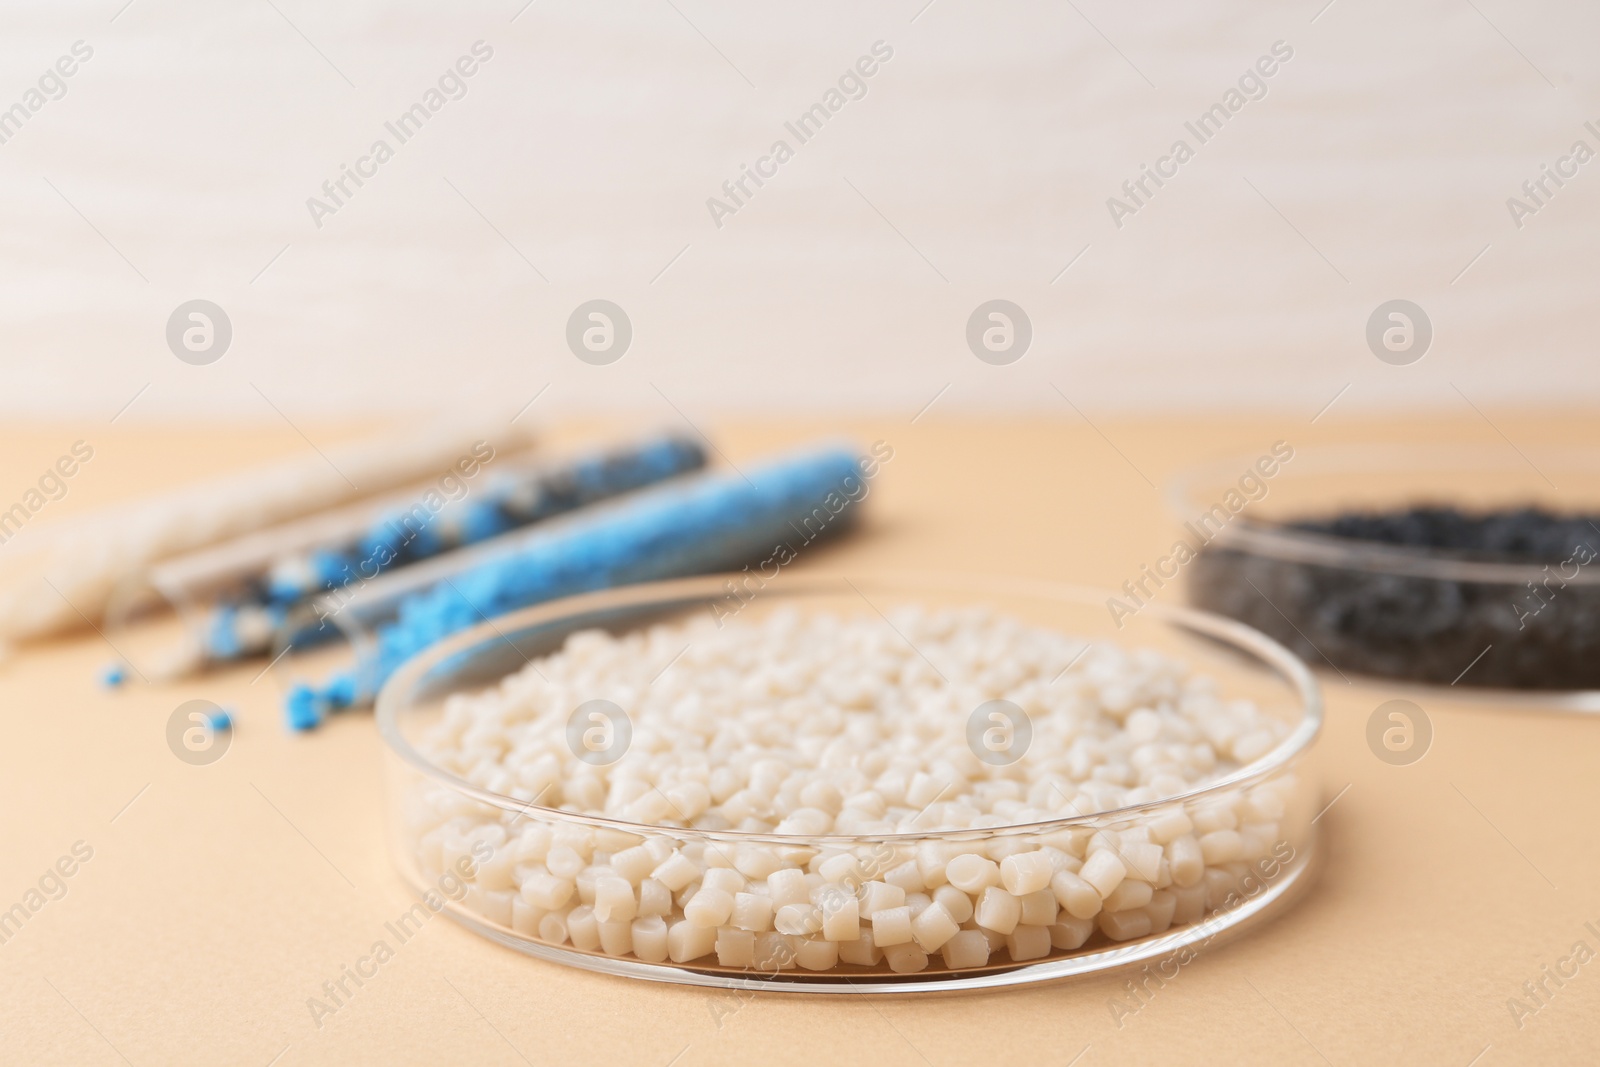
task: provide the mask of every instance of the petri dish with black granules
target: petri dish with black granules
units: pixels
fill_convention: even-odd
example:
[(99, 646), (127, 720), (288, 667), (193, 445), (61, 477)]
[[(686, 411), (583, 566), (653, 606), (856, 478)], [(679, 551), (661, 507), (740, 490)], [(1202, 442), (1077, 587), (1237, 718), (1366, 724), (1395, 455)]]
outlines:
[(1175, 547), (1159, 574), (1182, 572), (1187, 598), (1195, 606), (1245, 622), (1290, 648), (1315, 668), (1482, 694), (1504, 690), (1584, 710), (1600, 710), (1600, 453), (1573, 450), (1532, 460), (1514, 449), (1419, 445), (1294, 449), (1279, 441), (1279, 448), (1187, 471), (1170, 486), (1169, 503), (1183, 525), (1184, 554)]

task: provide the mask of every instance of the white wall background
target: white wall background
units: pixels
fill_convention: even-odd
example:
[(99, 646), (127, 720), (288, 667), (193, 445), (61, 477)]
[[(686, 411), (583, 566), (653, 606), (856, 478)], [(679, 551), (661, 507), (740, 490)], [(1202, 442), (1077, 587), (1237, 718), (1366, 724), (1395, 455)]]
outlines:
[[(691, 414), (766, 407), (918, 410), (948, 384), (933, 410), (1065, 409), (1051, 382), (1085, 410), (1276, 406), (1315, 412), (1348, 383), (1339, 408), (1592, 403), (1600, 393), (1592, 342), (1600, 264), (1600, 160), (1589, 164), (1518, 230), (1505, 200), (1581, 138), (1600, 148), (1583, 121), (1600, 118), (1600, 10), (1589, 4), (1493, 0), (1116, 3), (1103, 0), (746, 4), (700, 0), (372, 3), (10, 0), (0, 11), (0, 109), (15, 103), (79, 39), (95, 54), (0, 150), (0, 411), (13, 418), (75, 414), (153, 418), (276, 419), (267, 402), (310, 418), (531, 397), (548, 383), (548, 410), (623, 407), (662, 412), (664, 395)], [(895, 50), (869, 87), (719, 230), (704, 203), (881, 38)], [(1281, 38), (1295, 57), (1146, 207), (1117, 230), (1104, 203)], [(320, 230), (305, 203), (480, 38), (495, 49), (461, 100), (450, 103)], [(1368, 312), (1393, 296), (1417, 300), (1435, 322), (1433, 350), (1408, 368), (1379, 363), (1362, 338)], [(612, 367), (581, 364), (562, 341), (567, 314), (593, 296), (618, 301), (634, 321), (633, 348)], [(163, 327), (174, 306), (196, 296), (217, 301), (233, 319), (234, 343), (217, 364), (189, 367), (167, 351)], [(1033, 348), (1009, 368), (981, 364), (963, 342), (968, 313), (993, 296), (1018, 302), (1034, 321)]]

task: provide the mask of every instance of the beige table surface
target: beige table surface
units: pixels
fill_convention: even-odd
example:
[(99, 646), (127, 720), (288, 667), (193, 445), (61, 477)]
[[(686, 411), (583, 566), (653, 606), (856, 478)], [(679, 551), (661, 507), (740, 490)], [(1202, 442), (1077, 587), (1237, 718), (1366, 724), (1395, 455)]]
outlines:
[[(1436, 732), (1430, 753), (1411, 767), (1386, 766), (1367, 750), (1362, 729), (1386, 689), (1322, 675), (1331, 709), (1316, 760), (1329, 809), (1320, 822), (1325, 865), (1313, 892), (1272, 924), (1199, 960), (1119, 1028), (1107, 1004), (1122, 980), (1107, 978), (986, 995), (911, 1000), (760, 995), (729, 1015), (707, 991), (615, 979), (546, 964), (493, 945), (446, 921), (429, 924), (319, 1029), (306, 1001), (372, 944), (409, 901), (384, 852), (379, 744), (369, 714), (343, 716), (311, 736), (288, 736), (279, 724), (280, 677), (251, 666), (183, 685), (102, 691), (94, 674), (112, 655), (91, 633), (19, 651), (0, 670), (0, 909), (19, 901), (77, 841), (94, 854), (0, 951), (0, 1062), (293, 1064), (350, 1062), (629, 1063), (869, 1062), (879, 1064), (1230, 1062), (1235, 1063), (1584, 1063), (1600, 1058), (1600, 962), (1586, 965), (1518, 1029), (1506, 1002), (1581, 941), (1600, 951), (1600, 856), (1594, 827), (1600, 720), (1427, 701)], [(748, 418), (705, 425), (733, 461), (832, 431), (894, 445), (863, 534), (816, 557), (828, 568), (938, 567), (1114, 585), (1169, 545), (1173, 524), (1153, 486), (1196, 458), (1262, 452), (1273, 440), (1464, 440), (1527, 451), (1584, 440), (1578, 415), (1343, 422), (1311, 412), (1190, 420), (943, 421), (935, 413), (831, 422)], [(97, 453), (50, 511), (57, 517), (306, 446), (288, 427), (159, 429), (99, 423), (0, 430), (0, 502), (13, 500), (76, 438), (92, 439)], [(177, 703), (198, 696), (238, 707), (238, 727), (225, 758), (205, 768), (182, 764), (165, 745), (164, 724)], [(349, 430), (305, 426), (312, 440), (331, 441)]]

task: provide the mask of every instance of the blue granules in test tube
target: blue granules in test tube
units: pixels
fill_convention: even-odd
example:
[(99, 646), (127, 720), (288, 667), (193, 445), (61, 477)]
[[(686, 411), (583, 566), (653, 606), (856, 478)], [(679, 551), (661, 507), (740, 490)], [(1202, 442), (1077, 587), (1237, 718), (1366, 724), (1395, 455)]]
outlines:
[(505, 612), (558, 598), (620, 585), (735, 569), (787, 545), (793, 553), (815, 538), (842, 531), (852, 524), (867, 488), (856, 451), (833, 447), (781, 459), (748, 471), (708, 474), (664, 485), (563, 521), (558, 527), (532, 531), (508, 550), (405, 596), (391, 621), (377, 625), (373, 642), (352, 671), (337, 675), (323, 688), (297, 684), (289, 694), (285, 710), (291, 729), (310, 729), (329, 711), (370, 703), (378, 688), (403, 662), (445, 637)]
[[(325, 546), (278, 561), (247, 597), (215, 607), (202, 627), (203, 655), (209, 663), (228, 662), (249, 656), (267, 654), (297, 620), (292, 610), (312, 597), (365, 583), (385, 572), (414, 563), (703, 467), (706, 454), (698, 442), (669, 434), (521, 473), (492, 479), (476, 493), (433, 512), (419, 506), (384, 516), (353, 543)], [(332, 626), (318, 629), (297, 628), (290, 636), (297, 647), (338, 635)]]
[(668, 436), (584, 457), (539, 471), (531, 480), (527, 477), (493, 484), (413, 525), (415, 510), (385, 516), (354, 545), (321, 548), (304, 557), (281, 561), (268, 581), (269, 596), (281, 600), (298, 600), (340, 587), (359, 573), (370, 579), (371, 573), (425, 559), (597, 501), (703, 467), (706, 456), (699, 444), (684, 437)]

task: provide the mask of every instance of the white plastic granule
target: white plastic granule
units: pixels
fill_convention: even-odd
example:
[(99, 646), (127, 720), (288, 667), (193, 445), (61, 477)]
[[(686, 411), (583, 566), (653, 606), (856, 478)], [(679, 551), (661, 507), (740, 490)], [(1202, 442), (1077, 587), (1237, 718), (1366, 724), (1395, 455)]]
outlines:
[[(470, 907), (522, 934), (592, 952), (769, 971), (881, 965), (900, 973), (1033, 960), (1078, 949), (1096, 932), (1124, 941), (1197, 921), (1226, 902), (1248, 872), (1294, 856), (1281, 824), (1296, 784), (1288, 773), (1250, 788), (1095, 828), (994, 834), (993, 828), (1094, 814), (1185, 793), (1274, 749), (1287, 729), (1248, 701), (1222, 699), (1210, 681), (1161, 654), (1081, 641), (984, 611), (905, 609), (851, 618), (778, 609), (758, 622), (663, 624), (619, 637), (588, 630), (483, 694), (453, 696), (419, 748), (425, 757), (470, 783), (530, 805), (524, 812), (487, 807), (437, 783), (418, 783), (406, 819), (424, 873), (471, 868)], [(974, 712), (999, 699), (1026, 715), (1026, 747), (1016, 759), (976, 741), (989, 722)], [(631, 833), (543, 817), (540, 807), (661, 826), (661, 832)], [(823, 835), (872, 835), (978, 830), (953, 838), (850, 844), (809, 840)], [(746, 843), (673, 834), (672, 828), (781, 835), (790, 841)], [(622, 709), (590, 722), (574, 710)], [(462, 866), (488, 845), (492, 859)]]

